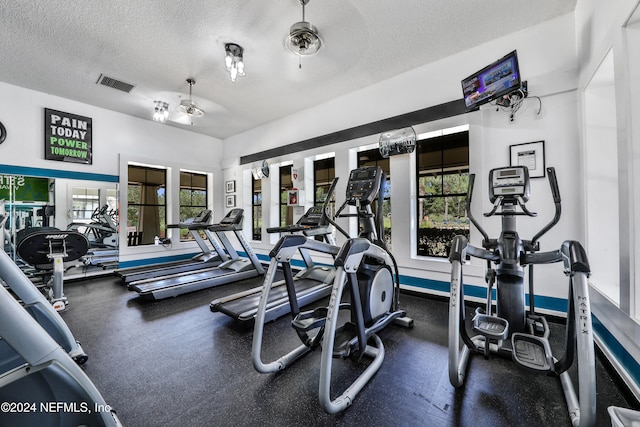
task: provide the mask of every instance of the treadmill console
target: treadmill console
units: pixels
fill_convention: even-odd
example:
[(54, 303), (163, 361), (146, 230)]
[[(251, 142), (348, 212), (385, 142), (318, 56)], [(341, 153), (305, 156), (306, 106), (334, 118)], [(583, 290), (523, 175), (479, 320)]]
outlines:
[(318, 206), (314, 206), (309, 209), (300, 219), (297, 224), (297, 225), (305, 227), (317, 227), (323, 224), (323, 211), (322, 207)]
[(243, 217), (243, 209), (241, 208), (236, 208), (234, 209), (233, 209), (229, 212), (225, 216), (220, 222), (219, 224), (222, 225), (236, 225), (240, 223), (242, 223)]
[(517, 197), (521, 197), (524, 202), (528, 201), (530, 194), (530, 184), (527, 166), (514, 166), (492, 169), (489, 174), (489, 197), (492, 204), (500, 197), (502, 197), (507, 200), (513, 200)]
[(349, 205), (355, 205), (357, 200), (361, 206), (370, 205), (376, 197), (380, 189), (380, 184), (382, 173), (382, 169), (378, 166), (371, 166), (369, 167), (362, 167), (351, 171), (348, 183), (347, 184), (346, 197)]
[(202, 210), (196, 217), (187, 219), (184, 223), (197, 224), (208, 224), (210, 220), (212, 215), (212, 211), (210, 210)]

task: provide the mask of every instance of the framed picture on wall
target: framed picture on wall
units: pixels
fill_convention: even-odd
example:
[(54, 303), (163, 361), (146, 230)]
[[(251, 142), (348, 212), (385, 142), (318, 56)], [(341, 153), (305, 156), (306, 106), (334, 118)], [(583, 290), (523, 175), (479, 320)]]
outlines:
[(226, 198), (226, 206), (227, 208), (231, 208), (235, 207), (235, 195), (227, 195)]
[(226, 181), (226, 193), (234, 193), (235, 191), (235, 180), (230, 180), (232, 181)]
[(510, 166), (527, 166), (530, 178), (538, 178), (546, 176), (544, 146), (544, 141), (533, 142), (511, 145), (510, 148)]

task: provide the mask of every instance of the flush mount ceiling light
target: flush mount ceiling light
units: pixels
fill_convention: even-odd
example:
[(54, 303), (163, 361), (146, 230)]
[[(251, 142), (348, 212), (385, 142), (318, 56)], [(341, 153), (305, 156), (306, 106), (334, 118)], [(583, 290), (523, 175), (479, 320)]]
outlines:
[(244, 70), (243, 53), (243, 49), (240, 45), (233, 43), (226, 43), (225, 46), (225, 66), (230, 76), (231, 82), (236, 82), (237, 77), (244, 77), (246, 74)]
[(310, 56), (316, 54), (322, 46), (323, 44), (322, 40), (315, 26), (305, 21), (305, 7), (309, 0), (298, 0), (302, 6), (302, 21), (293, 24), (290, 28), (289, 34), (285, 40), (285, 46), (292, 52), (300, 56)]
[(168, 108), (168, 103), (161, 101), (154, 101), (155, 105), (154, 113), (152, 117), (154, 121), (162, 123), (166, 122), (169, 115)]
[(186, 80), (189, 85), (189, 100), (182, 100), (180, 104), (177, 109), (181, 112), (186, 114), (191, 117), (202, 117), (205, 113), (196, 103), (192, 101), (192, 88), (196, 82), (194, 78), (189, 78)]

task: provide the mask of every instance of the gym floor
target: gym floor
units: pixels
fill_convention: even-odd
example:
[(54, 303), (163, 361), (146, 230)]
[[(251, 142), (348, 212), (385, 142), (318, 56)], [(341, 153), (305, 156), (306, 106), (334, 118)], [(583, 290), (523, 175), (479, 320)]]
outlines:
[[(345, 412), (337, 415), (326, 415), (318, 401), (320, 350), (307, 355), (279, 374), (259, 374), (253, 367), (251, 359), (252, 327), (241, 326), (228, 316), (210, 311), (209, 304), (214, 299), (263, 284), (261, 277), (154, 302), (142, 302), (114, 276), (65, 283), (65, 291), (71, 306), (61, 314), (89, 356), (85, 371), (126, 426), (373, 426), (571, 426), (559, 379), (534, 374), (517, 367), (509, 360), (496, 357), (486, 360), (481, 356), (472, 357), (464, 387), (457, 390), (449, 384), (447, 354), (447, 301), (401, 293), (400, 304), (416, 322), (411, 330), (391, 325), (379, 334), (385, 346), (386, 355), (382, 367)], [(613, 405), (638, 409), (638, 404), (615, 378), (599, 351), (597, 363), (597, 426), (611, 425), (606, 408)], [(265, 327), (263, 361), (271, 361), (298, 345), (299, 340), (289, 325), (290, 318), (285, 316)], [(332, 393), (341, 393), (363, 367), (350, 360), (335, 360)], [(564, 325), (551, 323), (552, 349), (562, 347)]]

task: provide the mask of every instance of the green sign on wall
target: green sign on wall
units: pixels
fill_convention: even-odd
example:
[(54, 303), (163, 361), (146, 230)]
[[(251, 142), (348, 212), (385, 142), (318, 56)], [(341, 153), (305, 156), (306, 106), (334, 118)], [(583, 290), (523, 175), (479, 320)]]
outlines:
[(0, 175), (0, 200), (10, 201), (10, 197), (11, 187), (13, 187), (13, 200), (17, 202), (42, 202), (47, 203), (49, 199), (48, 193), (49, 187), (49, 182), (48, 178), (29, 177), (14, 175)]

